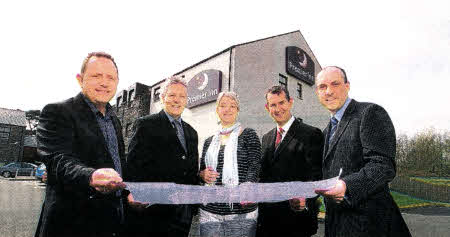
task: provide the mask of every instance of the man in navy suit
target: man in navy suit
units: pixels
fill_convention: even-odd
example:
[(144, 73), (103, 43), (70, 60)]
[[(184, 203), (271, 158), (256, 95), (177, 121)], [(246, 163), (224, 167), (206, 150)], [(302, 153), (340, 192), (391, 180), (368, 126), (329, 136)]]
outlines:
[[(264, 183), (298, 181), (313, 181), (322, 179), (322, 173), (321, 160), (323, 145), (323, 136), (321, 130), (306, 124), (300, 119), (295, 117), (290, 113), (294, 102), (286, 88), (279, 86), (275, 86), (268, 89), (266, 93), (266, 109), (275, 122), (277, 126), (264, 135), (262, 139), (262, 153), (263, 155), (260, 182)], [(317, 198), (306, 199), (302, 198), (297, 198), (286, 201), (271, 203), (259, 203), (259, 212), (257, 236), (264, 236), (268, 237), (277, 236), (312, 236), (317, 232), (318, 224), (317, 217), (318, 211)]]
[[(195, 185), (199, 183), (198, 172), (198, 134), (189, 124), (182, 120), (181, 115), (187, 103), (187, 86), (184, 80), (175, 76), (165, 80), (160, 97), (164, 109), (157, 113), (139, 118), (136, 122), (136, 130), (129, 145), (128, 164), (125, 180), (139, 182), (166, 182)], [(138, 235), (163, 236), (188, 236), (195, 207), (191, 205), (153, 205), (140, 213), (136, 213), (135, 218), (131, 224)]]
[(325, 197), (326, 210), (325, 227), (325, 233), (326, 237), (343, 236), (411, 236), (398, 208), (391, 195), (388, 184), (395, 176), (396, 172), (395, 158), (396, 148), (396, 139), (394, 127), (388, 114), (381, 106), (371, 103), (358, 102), (349, 98), (348, 93), (350, 89), (350, 84), (344, 70), (334, 65), (323, 69), (317, 76), (315, 90), (320, 102), (331, 114), (330, 123), (324, 131), (325, 141), (322, 166), (324, 179), (338, 176), (342, 167), (341, 178), (336, 185), (328, 190), (316, 191)]

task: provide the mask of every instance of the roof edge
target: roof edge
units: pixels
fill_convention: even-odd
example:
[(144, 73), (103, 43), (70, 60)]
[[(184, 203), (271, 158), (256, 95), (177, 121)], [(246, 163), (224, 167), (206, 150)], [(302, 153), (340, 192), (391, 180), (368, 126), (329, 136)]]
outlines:
[(303, 37), (299, 29), (295, 31), (289, 32), (277, 35), (259, 39), (251, 41), (233, 45), (215, 54), (196, 63), (174, 74), (174, 75), (178, 75), (200, 64), (223, 53), (236, 47), (261, 41), (265, 40), (290, 34), (297, 32)]

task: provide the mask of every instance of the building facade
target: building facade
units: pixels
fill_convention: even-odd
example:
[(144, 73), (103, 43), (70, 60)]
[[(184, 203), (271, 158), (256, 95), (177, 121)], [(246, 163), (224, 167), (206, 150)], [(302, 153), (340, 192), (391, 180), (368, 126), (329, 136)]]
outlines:
[[(313, 87), (314, 79), (321, 69), (321, 67), (299, 30), (288, 33), (232, 46), (175, 74), (185, 78), (188, 83), (188, 104), (181, 117), (196, 129), (199, 135), (199, 147), (201, 151), (204, 139), (212, 135), (218, 128), (218, 118), (215, 111), (215, 102), (218, 94), (222, 91), (234, 91), (239, 95), (241, 106), (238, 120), (246, 127), (254, 128), (260, 137), (275, 126), (273, 121), (265, 109), (265, 93), (268, 88), (274, 85), (286, 86), (294, 100), (292, 111), (294, 116), (301, 118), (304, 122), (322, 129), (327, 125), (329, 118), (327, 111), (323, 109), (316, 97)], [(149, 102), (149, 109), (147, 113), (153, 114), (159, 112), (162, 108), (159, 99), (160, 88), (164, 81), (160, 81), (148, 87), (148, 92), (145, 96)], [(137, 113), (128, 112), (127, 124), (135, 121)], [(133, 135), (128, 132), (123, 135), (128, 136)], [(123, 92), (117, 96), (123, 98)], [(124, 107), (120, 104), (119, 111)]]
[(25, 111), (0, 108), (0, 163), (6, 164), (15, 161), (21, 161), (23, 156), (23, 150), (24, 140), (26, 125), (26, 120)]
[(126, 145), (126, 153), (128, 150), (129, 139), (132, 137), (133, 127), (134, 121), (138, 118), (149, 114), (150, 104), (151, 95), (149, 86), (137, 82), (131, 86), (127, 90), (123, 90), (116, 95), (116, 103), (114, 107), (116, 111), (115, 111), (121, 123), (122, 127), (122, 132), (124, 137), (124, 141)]
[(25, 135), (24, 138), (23, 152), (23, 156), (22, 160), (23, 162), (34, 163), (37, 161), (40, 162), (42, 162), (39, 158), (37, 154), (37, 143), (36, 136), (34, 135)]

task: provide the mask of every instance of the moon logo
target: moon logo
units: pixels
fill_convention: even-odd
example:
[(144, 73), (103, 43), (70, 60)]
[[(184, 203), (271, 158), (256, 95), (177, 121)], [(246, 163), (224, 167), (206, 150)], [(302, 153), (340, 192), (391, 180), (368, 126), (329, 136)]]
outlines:
[(201, 90), (205, 89), (208, 83), (208, 75), (205, 73), (203, 73), (203, 75), (204, 79), (202, 84), (197, 88), (200, 90)]
[(307, 64), (307, 58), (304, 52), (303, 55), (303, 61), (299, 62), (300, 66), (303, 66), (301, 67), (306, 68)]

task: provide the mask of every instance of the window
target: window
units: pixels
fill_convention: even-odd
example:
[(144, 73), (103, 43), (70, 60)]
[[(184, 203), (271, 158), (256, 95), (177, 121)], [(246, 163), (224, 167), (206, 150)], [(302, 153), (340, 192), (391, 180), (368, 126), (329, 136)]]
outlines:
[(12, 128), (8, 127), (0, 127), (0, 144), (8, 144), (9, 140), (10, 130)]
[(20, 168), (20, 163), (12, 163), (8, 165), (8, 167), (13, 168)]
[(134, 99), (134, 91), (136, 90), (133, 89), (129, 91), (129, 101), (135, 100)]
[(279, 74), (279, 82), (280, 86), (282, 86), (286, 88), (286, 89), (288, 88), (287, 85), (288, 87), (287, 77), (281, 74)]
[(297, 95), (299, 99), (303, 99), (302, 96), (302, 84), (301, 83), (297, 83)]
[(128, 100), (129, 98), (128, 103), (128, 107), (132, 106), (131, 105), (131, 103), (134, 99), (134, 94), (135, 90), (133, 89), (129, 91)]
[(25, 168), (34, 168), (31, 164), (23, 163), (22, 162), (22, 167)]
[(131, 134), (130, 131), (131, 133), (132, 123), (127, 123), (125, 131), (125, 137), (128, 137), (129, 134)]
[(122, 96), (118, 96), (120, 97), (117, 97), (116, 103), (117, 109), (118, 112), (119, 110), (120, 102), (122, 98)]
[(154, 94), (153, 101), (156, 102), (160, 100), (160, 88), (159, 86), (154, 89)]

